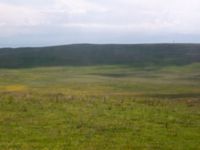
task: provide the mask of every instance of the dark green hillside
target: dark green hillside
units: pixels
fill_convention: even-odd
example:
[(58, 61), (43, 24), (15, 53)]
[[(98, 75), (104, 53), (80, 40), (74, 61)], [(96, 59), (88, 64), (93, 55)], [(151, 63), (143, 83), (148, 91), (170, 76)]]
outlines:
[(18, 48), (14, 49), (8, 48), (0, 49), (0, 68), (23, 68), (27, 67), (48, 66), (82, 65), (80, 66), (88, 65), (94, 65), (117, 64), (125, 64), (138, 66), (153, 65), (184, 65), (196, 62), (200, 62), (200, 44), (147, 44), (125, 45), (106, 45), (84, 44), (73, 44), (75, 45), (57, 46), (50, 47), (32, 48)]

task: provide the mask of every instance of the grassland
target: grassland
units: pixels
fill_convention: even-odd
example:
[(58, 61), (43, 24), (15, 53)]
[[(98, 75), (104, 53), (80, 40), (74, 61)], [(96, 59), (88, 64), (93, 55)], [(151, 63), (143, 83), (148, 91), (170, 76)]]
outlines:
[(5, 150), (57, 150), (80, 149), (93, 150), (112, 149), (116, 150), (129, 149), (158, 149), (169, 150), (173, 149), (178, 150), (195, 150), (200, 149), (200, 63), (183, 66), (174, 66), (158, 67), (152, 66), (140, 68), (126, 65), (114, 65), (79, 67), (52, 67), (21, 69), (0, 69), (0, 149)]

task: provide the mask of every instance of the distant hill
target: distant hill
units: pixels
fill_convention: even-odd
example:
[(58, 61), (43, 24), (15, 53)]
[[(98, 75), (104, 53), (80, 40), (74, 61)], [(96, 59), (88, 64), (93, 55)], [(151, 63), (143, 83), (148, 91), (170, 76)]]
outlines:
[(90, 44), (72, 44), (74, 45), (56, 46), (48, 47), (26, 48), (4, 48), (0, 49), (0, 68), (24, 68), (28, 67), (49, 66), (63, 66), (68, 65), (75, 66), (94, 65), (117, 64), (133, 65), (137, 66), (156, 65), (162, 66), (165, 65), (184, 65), (197, 62), (200, 62), (200, 44), (108, 44), (104, 45)]

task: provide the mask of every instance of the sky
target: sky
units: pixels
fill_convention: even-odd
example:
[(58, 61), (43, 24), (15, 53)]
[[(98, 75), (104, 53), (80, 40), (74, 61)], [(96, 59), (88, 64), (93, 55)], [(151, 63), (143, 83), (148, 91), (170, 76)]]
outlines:
[(59, 45), (77, 43), (156, 43), (200, 43), (200, 0), (0, 0), (0, 47), (15, 47), (38, 46)]

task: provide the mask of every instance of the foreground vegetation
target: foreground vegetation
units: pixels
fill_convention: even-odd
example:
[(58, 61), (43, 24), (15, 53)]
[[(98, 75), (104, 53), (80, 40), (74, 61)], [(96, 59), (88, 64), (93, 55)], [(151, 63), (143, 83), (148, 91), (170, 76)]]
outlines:
[(175, 149), (185, 150), (200, 149), (200, 67), (200, 63), (183, 66), (179, 66), (160, 67), (150, 66), (142, 68), (138, 68), (130, 66), (118, 66), (114, 65), (82, 67), (55, 67), (20, 69), (0, 69), (0, 149), (5, 150), (9, 149), (14, 150), (56, 149), (60, 150), (65, 149), (85, 149), (89, 150), (114, 149), (164, 149), (168, 150)]

